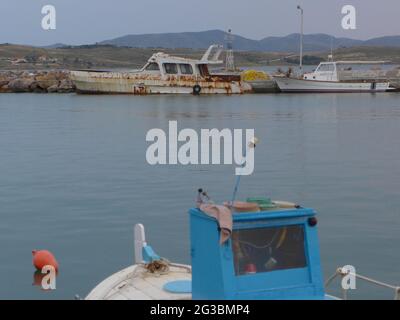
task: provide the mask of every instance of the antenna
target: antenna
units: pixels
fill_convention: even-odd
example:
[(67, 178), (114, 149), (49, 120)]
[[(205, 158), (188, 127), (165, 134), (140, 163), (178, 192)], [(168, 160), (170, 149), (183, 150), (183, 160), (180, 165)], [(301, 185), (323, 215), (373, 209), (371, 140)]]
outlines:
[(225, 37), (226, 45), (227, 48), (226, 53), (226, 65), (225, 67), (227, 71), (234, 71), (235, 69), (234, 61), (233, 44), (234, 37), (231, 32), (231, 29), (229, 29)]
[(330, 61), (333, 61), (333, 37), (332, 34), (330, 40), (331, 49), (331, 53), (328, 57), (329, 62)]
[[(236, 196), (240, 182), (240, 176), (239, 174), (236, 178), (236, 180), (233, 192), (232, 199), (230, 203), (232, 210), (234, 210), (234, 205), (236, 197)], [(245, 157), (247, 153), (248, 148), (249, 149), (254, 149), (258, 143), (259, 141), (257, 137), (253, 137), (249, 142), (246, 150), (245, 151)], [(242, 167), (244, 166), (243, 164)]]

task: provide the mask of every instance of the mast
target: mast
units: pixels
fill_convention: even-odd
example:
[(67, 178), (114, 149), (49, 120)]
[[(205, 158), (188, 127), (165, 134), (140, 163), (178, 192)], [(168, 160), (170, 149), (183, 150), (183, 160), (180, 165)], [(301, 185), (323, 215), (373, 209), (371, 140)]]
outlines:
[(333, 61), (333, 36), (331, 36), (330, 42), (331, 48), (331, 52), (329, 56), (328, 57), (328, 61), (334, 62)]
[(297, 9), (300, 10), (301, 16), (301, 20), (300, 37), (300, 66), (299, 64), (300, 70), (302, 70), (303, 64), (303, 8), (299, 5), (298, 4)]
[(225, 37), (226, 44), (227, 48), (226, 53), (226, 67), (225, 65), (226, 71), (234, 71), (235, 69), (234, 61), (233, 46), (233, 41), (234, 37), (231, 32), (231, 29), (229, 29), (228, 32)]

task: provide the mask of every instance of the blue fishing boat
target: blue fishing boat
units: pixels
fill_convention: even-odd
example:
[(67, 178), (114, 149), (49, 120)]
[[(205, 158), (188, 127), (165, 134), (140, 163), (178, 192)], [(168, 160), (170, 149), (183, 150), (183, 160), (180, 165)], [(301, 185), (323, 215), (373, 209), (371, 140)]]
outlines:
[(325, 295), (322, 276), (317, 229), (317, 220), (315, 210), (299, 207), (291, 209), (278, 208), (271, 211), (233, 214), (233, 226), (231, 238), (221, 245), (219, 239), (218, 225), (214, 219), (198, 209), (190, 209), (191, 231), (192, 287), (192, 299), (325, 299)]
[[(311, 209), (285, 203), (284, 207), (280, 207), (279, 202), (270, 202), (274, 205), (270, 210), (250, 212), (237, 212), (223, 216), (213, 216), (197, 207), (190, 210), (191, 266), (172, 263), (162, 258), (146, 243), (143, 225), (135, 225), (135, 253), (136, 264), (117, 273), (102, 282), (88, 295), (86, 299), (326, 299), (323, 282), (319, 250), (316, 212)], [(231, 219), (231, 231), (221, 229), (221, 224)], [(217, 208), (221, 208), (211, 203), (208, 208)], [(223, 240), (225, 231), (227, 238)]]

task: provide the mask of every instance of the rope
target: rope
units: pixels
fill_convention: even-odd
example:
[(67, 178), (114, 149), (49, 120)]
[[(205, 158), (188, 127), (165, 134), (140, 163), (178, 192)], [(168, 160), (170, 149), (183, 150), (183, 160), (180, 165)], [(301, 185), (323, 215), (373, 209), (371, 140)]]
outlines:
[[(325, 283), (325, 288), (327, 288), (332, 282), (332, 281), (340, 275), (343, 279), (344, 276), (350, 275), (356, 277), (356, 279), (360, 279), (372, 284), (374, 284), (378, 286), (391, 289), (395, 291), (395, 294), (394, 299), (396, 300), (400, 300), (400, 287), (392, 285), (373, 279), (359, 274), (344, 270), (343, 268), (338, 268), (334, 274), (328, 278), (328, 279)], [(347, 299), (347, 289), (343, 289), (343, 295), (344, 299)]]
[(149, 263), (144, 265), (145, 268), (149, 273), (161, 275), (166, 274), (168, 274), (170, 270), (170, 263), (167, 259), (161, 258), (161, 259), (153, 261)]
[(170, 267), (173, 267), (183, 269), (187, 271), (185, 272), (191, 273), (191, 267), (173, 263), (168, 260), (168, 259), (162, 257), (159, 259), (147, 264), (142, 264), (146, 271), (151, 273), (160, 274), (168, 274), (170, 271)]
[(333, 275), (329, 277), (327, 281), (326, 280), (325, 284), (326, 289), (334, 279), (339, 275), (338, 271), (336, 271)]
[(270, 242), (267, 244), (259, 246), (252, 243), (241, 240), (238, 240), (239, 243), (247, 245), (256, 249), (263, 249), (268, 248), (272, 245), (276, 238), (279, 232), (279, 230), (276, 230)]

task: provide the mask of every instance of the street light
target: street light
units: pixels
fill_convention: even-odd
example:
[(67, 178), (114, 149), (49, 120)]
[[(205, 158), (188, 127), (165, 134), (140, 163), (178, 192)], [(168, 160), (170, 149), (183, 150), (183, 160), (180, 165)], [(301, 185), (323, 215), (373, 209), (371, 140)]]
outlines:
[(299, 5), (298, 4), (297, 8), (301, 13), (301, 25), (300, 42), (300, 70), (302, 70), (303, 61), (303, 8)]

